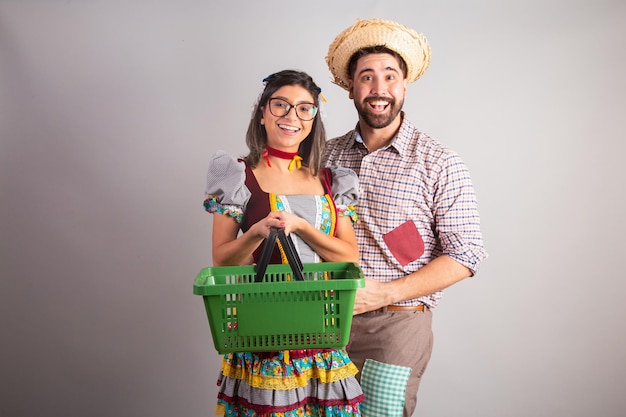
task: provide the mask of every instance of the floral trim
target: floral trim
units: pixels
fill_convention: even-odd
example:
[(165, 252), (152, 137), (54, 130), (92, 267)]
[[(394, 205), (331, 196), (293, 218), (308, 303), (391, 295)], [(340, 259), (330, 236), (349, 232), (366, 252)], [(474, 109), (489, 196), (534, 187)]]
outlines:
[(328, 370), (317, 368), (311, 368), (304, 370), (300, 373), (295, 373), (292, 375), (262, 375), (250, 373), (247, 369), (232, 366), (228, 363), (224, 363), (222, 369), (224, 376), (235, 379), (244, 380), (254, 387), (265, 389), (278, 390), (290, 390), (308, 385), (310, 379), (316, 379), (325, 384), (342, 380), (357, 374), (358, 370), (353, 363), (349, 363), (339, 368)]
[(337, 206), (337, 212), (339, 217), (345, 216), (350, 217), (353, 223), (357, 223), (358, 217), (356, 212), (356, 208), (353, 204), (348, 206)]
[(306, 386), (310, 379), (317, 379), (322, 383), (329, 383), (339, 381), (358, 374), (358, 369), (350, 359), (344, 349), (340, 350), (313, 350), (311, 355), (301, 355), (297, 350), (292, 358), (288, 351), (278, 351), (272, 358), (266, 358), (264, 353), (243, 352), (226, 354), (223, 358), (222, 365), (222, 375), (234, 379), (244, 380), (252, 386), (265, 389), (282, 390), (293, 389)]
[(328, 219), (330, 222), (328, 230), (329, 231), (325, 232), (331, 236), (335, 236), (336, 234), (337, 221), (339, 216), (337, 208), (334, 200), (329, 193), (325, 194), (327, 205), (328, 213), (325, 213), (324, 216), (327, 214), (329, 215)]
[(333, 214), (335, 209), (332, 203), (332, 198), (327, 193), (323, 198), (316, 200), (319, 207), (320, 205), (319, 213), (320, 211), (320, 219), (319, 230), (328, 235), (332, 235), (334, 228), (336, 225), (336, 212), (334, 216)]
[(243, 219), (243, 211), (239, 207), (235, 206), (229, 206), (220, 204), (217, 200), (217, 195), (208, 195), (204, 201), (203, 205), (205, 210), (210, 213), (217, 213), (227, 215), (234, 218), (238, 223), (241, 223)]

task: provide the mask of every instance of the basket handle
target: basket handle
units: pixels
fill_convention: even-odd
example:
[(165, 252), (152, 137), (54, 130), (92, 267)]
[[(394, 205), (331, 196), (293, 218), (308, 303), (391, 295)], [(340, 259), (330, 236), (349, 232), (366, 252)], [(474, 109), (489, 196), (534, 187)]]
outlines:
[(272, 227), (270, 230), (269, 236), (267, 237), (259, 259), (257, 263), (255, 282), (260, 282), (263, 278), (272, 252), (277, 238), (277, 236), (283, 248), (296, 280), (303, 281), (304, 278), (302, 273), (303, 265), (298, 255), (292, 240), (291, 237), (286, 235), (283, 229)]

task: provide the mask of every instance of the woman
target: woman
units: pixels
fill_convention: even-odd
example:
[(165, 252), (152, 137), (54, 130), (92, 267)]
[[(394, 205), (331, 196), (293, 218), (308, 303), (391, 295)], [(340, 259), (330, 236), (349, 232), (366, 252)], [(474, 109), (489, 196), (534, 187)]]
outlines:
[[(354, 172), (345, 168), (321, 169), (321, 158), (326, 139), (325, 129), (318, 113), (321, 90), (307, 73), (286, 70), (268, 76), (264, 81), (265, 87), (255, 107), (246, 137), (250, 154), (238, 161), (220, 151), (211, 156), (208, 170), (205, 209), (214, 214), (212, 239), (213, 261), (215, 266), (249, 264), (257, 261), (264, 241), (272, 227), (283, 228), (286, 234), (291, 236), (302, 262), (358, 262), (358, 250), (352, 224), (356, 217), (354, 207), (357, 197), (357, 178)], [(298, 416), (359, 416), (363, 394), (355, 376), (358, 371), (343, 349), (322, 349), (258, 353), (242, 352), (226, 354), (223, 359), (216, 415), (231, 416), (293, 417)], [(270, 263), (281, 263), (285, 257), (278, 246), (270, 259)]]

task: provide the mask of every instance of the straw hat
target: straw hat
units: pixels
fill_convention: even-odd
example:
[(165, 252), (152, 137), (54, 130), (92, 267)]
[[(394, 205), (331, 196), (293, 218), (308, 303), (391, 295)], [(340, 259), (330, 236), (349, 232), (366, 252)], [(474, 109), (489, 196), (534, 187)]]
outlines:
[(334, 78), (334, 83), (347, 90), (350, 77), (348, 65), (353, 54), (361, 48), (382, 45), (398, 53), (404, 60), (407, 66), (407, 80), (410, 84), (422, 76), (430, 64), (431, 52), (430, 47), (424, 35), (396, 22), (380, 19), (373, 19), (365, 20), (357, 19), (356, 23), (339, 34), (331, 44), (326, 57), (326, 62)]

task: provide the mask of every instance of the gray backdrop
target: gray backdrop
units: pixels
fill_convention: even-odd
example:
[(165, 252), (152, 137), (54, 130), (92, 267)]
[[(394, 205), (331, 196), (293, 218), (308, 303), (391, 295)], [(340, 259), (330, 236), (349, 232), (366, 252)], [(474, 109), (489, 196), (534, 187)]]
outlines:
[(214, 408), (219, 358), (213, 348), (201, 299), (192, 294), (193, 279), (201, 267), (210, 265), (211, 216), (201, 210), (207, 157), (218, 148), (239, 156), (245, 152), (244, 135), (253, 102), (266, 75), (286, 67), (308, 71), (322, 86), (327, 99), (328, 134), (338, 136), (354, 126), (357, 115), (345, 92), (331, 83), (323, 58), (333, 37), (358, 18), (391, 18), (426, 33), (433, 50), (432, 66), (423, 78), (410, 86), (405, 108), (410, 119), (424, 131), (459, 152), (471, 169), (478, 195), (486, 245), (491, 255), (477, 276), (450, 288), (435, 313), (435, 352), (423, 382), (416, 416), (622, 416), (626, 413), (625, 378), (624, 233), (623, 119), (625, 114), (626, 2), (614, 0), (315, 1), (222, 2), (193, 0), (144, 1), (0, 0), (0, 330), (0, 415), (9, 417), (70, 416), (209, 416)]

